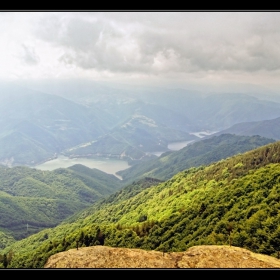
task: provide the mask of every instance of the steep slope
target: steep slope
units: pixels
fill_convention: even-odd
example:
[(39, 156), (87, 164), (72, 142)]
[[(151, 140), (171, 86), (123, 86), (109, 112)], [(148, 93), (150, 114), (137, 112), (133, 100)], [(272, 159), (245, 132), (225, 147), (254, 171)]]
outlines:
[(224, 134), (217, 136), (210, 136), (209, 139), (203, 139), (190, 144), (178, 151), (161, 155), (160, 157), (145, 163), (140, 163), (122, 171), (120, 171), (116, 174), (120, 174), (125, 182), (130, 182), (134, 180), (148, 176), (163, 180), (167, 180), (177, 173), (191, 167), (197, 167), (201, 165), (206, 165), (219, 160), (256, 148), (275, 141), (275, 140), (257, 136), (240, 136), (229, 134)]
[(95, 203), (90, 207), (75, 216), (74, 220), (69, 219), (52, 229), (47, 229), (15, 243), (0, 252), (5, 253), (14, 252), (9, 267), (43, 267), (50, 256), (69, 249), (99, 245), (122, 248), (134, 248), (164, 252), (183, 252), (194, 246), (201, 245), (230, 245), (270, 256), (277, 257), (280, 247), (279, 229), (280, 219), (279, 211), (280, 207), (280, 141), (207, 165), (184, 170), (165, 182), (151, 181), (150, 185), (140, 191), (142, 185), (128, 186), (107, 198)]
[(0, 241), (1, 239), (0, 245), (0, 249), (4, 249), (6, 247), (10, 245), (16, 241), (12, 235), (7, 233), (3, 231), (0, 231)]

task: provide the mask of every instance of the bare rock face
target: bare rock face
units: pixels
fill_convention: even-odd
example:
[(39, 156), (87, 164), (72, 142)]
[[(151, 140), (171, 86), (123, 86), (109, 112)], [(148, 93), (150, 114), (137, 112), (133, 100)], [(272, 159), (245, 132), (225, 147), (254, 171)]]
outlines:
[(102, 246), (83, 247), (78, 249), (72, 249), (52, 255), (45, 264), (44, 268), (280, 268), (280, 260), (273, 257), (261, 254), (257, 254), (245, 249), (233, 246), (219, 245), (204, 245), (200, 246), (195, 246), (190, 248), (184, 252), (163, 253), (158, 251), (148, 251), (140, 249), (118, 248)]

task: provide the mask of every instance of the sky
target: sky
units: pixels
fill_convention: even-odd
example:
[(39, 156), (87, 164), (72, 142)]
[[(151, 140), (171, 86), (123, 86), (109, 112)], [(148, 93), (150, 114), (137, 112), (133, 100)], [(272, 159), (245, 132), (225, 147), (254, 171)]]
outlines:
[(123, 83), (132, 84), (190, 87), (200, 86), (219, 87), (246, 85), (265, 88), (280, 92), (280, 12), (270, 12), (260, 11), (254, 12), (216, 11), (148, 12), (127, 11), (103, 12), (96, 11), (48, 12), (9, 12), (1, 11), (0, 16), (0, 81), (38, 81), (46, 79), (64, 80), (71, 79), (87, 79), (95, 81), (115, 81)]

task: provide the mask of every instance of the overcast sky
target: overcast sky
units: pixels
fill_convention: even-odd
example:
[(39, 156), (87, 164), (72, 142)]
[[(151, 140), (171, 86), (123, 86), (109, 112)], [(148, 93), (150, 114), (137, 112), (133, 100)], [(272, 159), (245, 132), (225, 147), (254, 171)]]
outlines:
[(280, 12), (207, 12), (0, 12), (0, 80), (37, 80), (49, 78), (62, 79), (84, 78), (100, 81), (119, 81), (123, 83), (137, 83), (161, 85), (203, 85), (250, 84), (280, 90)]

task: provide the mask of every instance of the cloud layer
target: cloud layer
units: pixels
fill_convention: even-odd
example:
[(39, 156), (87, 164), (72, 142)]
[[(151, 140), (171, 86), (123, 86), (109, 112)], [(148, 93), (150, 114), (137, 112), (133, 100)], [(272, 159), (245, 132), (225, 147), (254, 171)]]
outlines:
[(128, 79), (133, 77), (142, 79), (146, 78), (187, 80), (202, 80), (216, 82), (229, 80), (234, 81), (251, 82), (262, 79), (264, 84), (277, 84), (279, 79), (280, 61), (280, 12), (274, 12), (52, 12), (36, 12), (32, 13), (18, 12), (13, 13), (5, 12), (0, 14), (0, 29), (2, 39), (0, 45), (0, 63), (7, 69), (0, 71), (0, 78), (33, 78), (54, 77), (58, 78), (71, 77), (82, 77)]

